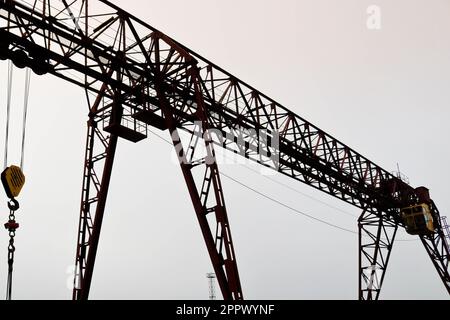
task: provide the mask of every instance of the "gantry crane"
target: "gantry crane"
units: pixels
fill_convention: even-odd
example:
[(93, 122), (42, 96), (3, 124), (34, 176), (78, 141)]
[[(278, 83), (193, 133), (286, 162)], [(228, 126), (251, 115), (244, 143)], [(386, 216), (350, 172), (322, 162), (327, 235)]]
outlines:
[(417, 233), (446, 288), (450, 294), (449, 253), (438, 210), (425, 187), (415, 188), (383, 169), (354, 150), (244, 82), (149, 25), (106, 0), (0, 0), (0, 59), (11, 59), (18, 68), (30, 67), (37, 75), (52, 74), (85, 89), (89, 107), (84, 172), (79, 224), (73, 299), (88, 299), (117, 142), (121, 138), (137, 143), (147, 137), (149, 128), (157, 128), (170, 133), (223, 297), (228, 300), (243, 298), (231, 233), (214, 147), (218, 146), (232, 151), (357, 207), (363, 211), (359, 219), (359, 299), (378, 299), (398, 227), (405, 227), (407, 212), (422, 207), (434, 222), (429, 232)]

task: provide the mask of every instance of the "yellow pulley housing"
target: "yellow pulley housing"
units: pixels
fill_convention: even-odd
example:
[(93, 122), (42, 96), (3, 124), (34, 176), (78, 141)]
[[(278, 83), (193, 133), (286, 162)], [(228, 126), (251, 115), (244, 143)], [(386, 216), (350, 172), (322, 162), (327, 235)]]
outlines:
[(14, 166), (10, 166), (3, 171), (1, 175), (1, 180), (6, 193), (9, 198), (13, 198), (18, 197), (25, 183), (25, 176), (22, 171), (20, 167)]

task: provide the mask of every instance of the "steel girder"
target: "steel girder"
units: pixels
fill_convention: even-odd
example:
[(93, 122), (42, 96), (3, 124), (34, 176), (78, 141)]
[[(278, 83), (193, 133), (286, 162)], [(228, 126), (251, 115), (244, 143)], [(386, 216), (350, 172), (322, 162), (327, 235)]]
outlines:
[[(170, 88), (177, 103), (171, 104), (173, 114), (179, 118), (178, 127), (185, 129), (184, 124), (192, 122), (197, 106), (193, 104), (195, 92), (186, 85), (186, 69), (181, 62), (184, 54), (188, 54), (199, 70), (198, 78), (207, 112), (210, 119), (210, 127), (227, 134), (224, 140), (219, 142), (222, 146), (327, 193), (362, 209), (369, 204), (380, 206), (387, 202), (392, 202), (392, 195), (380, 191), (385, 182), (393, 180), (403, 183), (391, 174), (317, 127), (209, 61), (107, 1), (99, 0), (92, 3), (86, 0), (75, 0), (68, 6), (58, 0), (48, 0), (35, 3), (31, 0), (30, 5), (13, 1), (0, 2), (1, 21), (6, 25), (4, 33), (11, 42), (9, 52), (21, 48), (33, 55), (43, 57), (49, 67), (48, 72), (81, 86), (97, 95), (104, 83), (125, 93), (123, 104), (129, 116), (149, 109), (153, 112), (156, 123), (163, 125), (165, 116), (155, 88), (157, 55), (165, 75), (164, 85)], [(276, 135), (280, 139), (277, 160), (272, 163), (262, 159), (255, 151), (255, 141), (250, 135), (242, 135), (246, 148), (236, 145), (234, 137), (244, 130), (264, 131), (269, 136)], [(122, 69), (122, 82), (106, 76), (106, 70), (114, 64)], [(155, 38), (165, 38), (165, 44), (156, 51)], [(265, 145), (257, 138), (256, 145)], [(111, 93), (105, 91), (104, 95), (111, 97)]]

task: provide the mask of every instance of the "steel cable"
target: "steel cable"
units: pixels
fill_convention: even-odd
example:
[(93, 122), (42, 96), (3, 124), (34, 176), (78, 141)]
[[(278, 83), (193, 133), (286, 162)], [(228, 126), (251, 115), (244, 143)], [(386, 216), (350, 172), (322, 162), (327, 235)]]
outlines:
[(8, 77), (7, 82), (8, 80), (7, 87), (7, 111), (6, 126), (5, 141), (4, 162), (4, 169), (6, 169), (8, 165), (8, 157), (9, 135), (10, 118), (11, 106), (12, 89), (13, 71), (13, 66), (11, 60), (9, 60), (8, 63)]

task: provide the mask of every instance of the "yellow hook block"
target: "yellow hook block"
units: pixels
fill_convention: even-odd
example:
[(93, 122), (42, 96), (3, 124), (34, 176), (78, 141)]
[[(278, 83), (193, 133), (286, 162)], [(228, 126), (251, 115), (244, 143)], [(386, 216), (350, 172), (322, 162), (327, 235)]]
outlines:
[(6, 193), (9, 198), (13, 198), (18, 197), (25, 183), (25, 176), (22, 171), (20, 167), (15, 166), (11, 166), (4, 170), (1, 176), (1, 180), (4, 187)]

